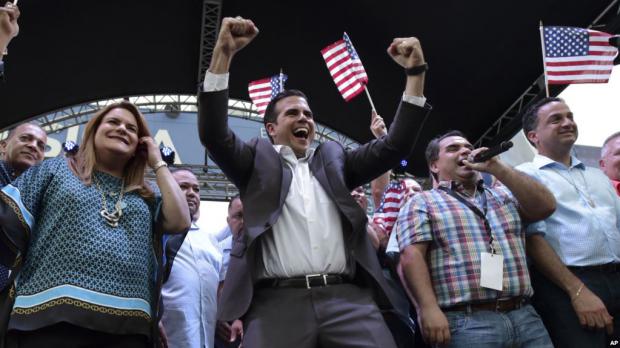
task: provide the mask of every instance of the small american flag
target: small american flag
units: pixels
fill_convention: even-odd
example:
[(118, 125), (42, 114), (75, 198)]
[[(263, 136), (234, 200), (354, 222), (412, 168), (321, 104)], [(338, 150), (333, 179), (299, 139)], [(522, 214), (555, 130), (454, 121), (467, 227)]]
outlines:
[(378, 208), (376, 209), (372, 219), (374, 224), (386, 235), (390, 235), (399, 214), (400, 209), (404, 206), (408, 199), (416, 193), (415, 188), (418, 185), (414, 182), (410, 182), (411, 179), (407, 178), (402, 180), (392, 181), (385, 190)]
[(347, 34), (344, 33), (343, 38), (321, 50), (321, 53), (326, 63), (332, 77), (339, 91), (345, 100), (349, 101), (363, 91), (368, 81), (368, 77), (360, 59)]
[(248, 88), (249, 95), (252, 101), (258, 110), (259, 114), (263, 115), (271, 99), (284, 90), (284, 84), (288, 77), (284, 74), (280, 73), (269, 78), (266, 78), (250, 82)]
[(609, 45), (608, 41), (611, 35), (606, 33), (593, 30), (572, 27), (552, 26), (543, 28), (544, 54), (544, 61), (548, 84), (596, 83), (607, 83), (611, 74), (614, 59), (618, 53), (617, 48)]

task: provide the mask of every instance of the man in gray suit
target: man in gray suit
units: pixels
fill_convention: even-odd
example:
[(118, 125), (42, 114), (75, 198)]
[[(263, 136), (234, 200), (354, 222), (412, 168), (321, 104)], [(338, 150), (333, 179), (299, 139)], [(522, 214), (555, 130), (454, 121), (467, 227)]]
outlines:
[(406, 70), (407, 78), (403, 99), (388, 135), (350, 151), (335, 142), (327, 142), (314, 149), (310, 148), (315, 134), (315, 123), (306, 96), (297, 90), (286, 91), (275, 97), (267, 107), (264, 119), (265, 127), (271, 141), (257, 138), (245, 143), (232, 132), (227, 123), (228, 89), (228, 72), (233, 56), (259, 33), (252, 21), (237, 17), (223, 20), (205, 82), (205, 92), (200, 94), (199, 129), (200, 137), (213, 159), (239, 189), (244, 207), (244, 235), (233, 243), (229, 271), (221, 296), (217, 314), (220, 320), (242, 319), (244, 324), (244, 347), (396, 347), (378, 307), (391, 309), (390, 294), (381, 273), (375, 252), (366, 235), (366, 215), (349, 194), (352, 189), (384, 173), (409, 154), (415, 141), (416, 125), (420, 125), (430, 110), (423, 96), (424, 75), (426, 66), (420, 44), (416, 38), (396, 38), (388, 48), (389, 55)]

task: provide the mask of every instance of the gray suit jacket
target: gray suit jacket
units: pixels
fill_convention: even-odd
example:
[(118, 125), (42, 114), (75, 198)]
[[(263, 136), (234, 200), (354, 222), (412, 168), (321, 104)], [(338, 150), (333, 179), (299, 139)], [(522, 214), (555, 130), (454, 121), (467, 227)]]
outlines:
[[(240, 318), (246, 313), (251, 303), (253, 294), (253, 271), (258, 244), (256, 240), (264, 233), (272, 233), (272, 227), (278, 219), (292, 179), (292, 173), (267, 139), (254, 139), (247, 143), (243, 142), (229, 129), (227, 121), (228, 90), (216, 92), (208, 92), (199, 94), (199, 132), (201, 140), (212, 158), (232, 182), (238, 187), (244, 207), (244, 238), (239, 238), (232, 246), (229, 268), (218, 308), (218, 320), (231, 320)], [(354, 265), (356, 281), (372, 288), (378, 305), (383, 308), (391, 308), (391, 291), (385, 283), (376, 254), (366, 235), (367, 218), (364, 212), (350, 195), (352, 189), (368, 182), (392, 168), (412, 150), (415, 134), (414, 126), (421, 123), (430, 109), (418, 107), (407, 103), (401, 103), (388, 135), (378, 140), (374, 140), (352, 151), (345, 150), (338, 142), (328, 142), (318, 146), (310, 163), (310, 170), (339, 209), (342, 219), (345, 244), (349, 259)]]

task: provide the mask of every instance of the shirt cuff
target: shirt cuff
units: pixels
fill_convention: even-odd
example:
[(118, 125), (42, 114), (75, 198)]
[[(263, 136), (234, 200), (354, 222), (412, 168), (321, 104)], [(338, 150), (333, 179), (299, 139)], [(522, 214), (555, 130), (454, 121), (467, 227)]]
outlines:
[(545, 230), (546, 228), (546, 224), (544, 220), (543, 220), (536, 222), (527, 224), (525, 228), (525, 236), (527, 237), (533, 235), (541, 235), (544, 237), (546, 234)]
[(229, 73), (221, 74), (214, 74), (208, 71), (206, 71), (203, 87), (204, 92), (213, 92), (228, 89), (228, 85)]
[(412, 96), (403, 94), (402, 100), (405, 102), (421, 107), (424, 107), (426, 103), (426, 97), (422, 96), (420, 97), (416, 96)]

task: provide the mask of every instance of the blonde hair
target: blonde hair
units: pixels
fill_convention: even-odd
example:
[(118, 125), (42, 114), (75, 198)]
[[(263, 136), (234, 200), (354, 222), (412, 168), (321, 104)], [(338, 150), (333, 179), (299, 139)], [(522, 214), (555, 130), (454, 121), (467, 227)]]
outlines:
[[(151, 135), (144, 117), (135, 105), (126, 101), (111, 104), (100, 110), (96, 114), (86, 125), (78, 153), (73, 157), (68, 159), (70, 168), (80, 179), (86, 185), (90, 185), (92, 181), (92, 174), (95, 168), (97, 161), (97, 155), (95, 147), (95, 135), (104, 117), (111, 111), (118, 108), (124, 109), (130, 112), (135, 118), (138, 128), (137, 134), (138, 138)], [(139, 195), (145, 198), (154, 198), (154, 193), (150, 186), (145, 181), (144, 176), (147, 163), (147, 157), (143, 154), (137, 152), (126, 164), (123, 173), (123, 178), (125, 185), (125, 192), (137, 190)]]

